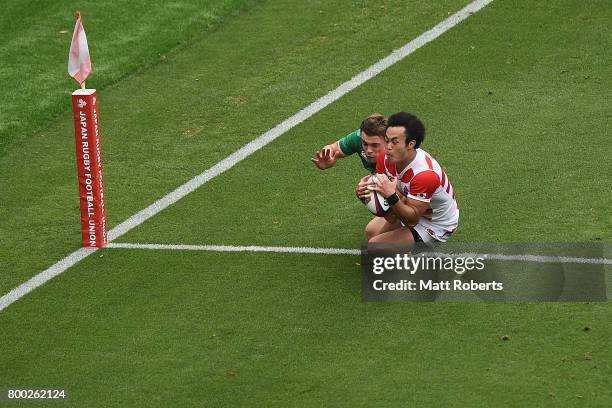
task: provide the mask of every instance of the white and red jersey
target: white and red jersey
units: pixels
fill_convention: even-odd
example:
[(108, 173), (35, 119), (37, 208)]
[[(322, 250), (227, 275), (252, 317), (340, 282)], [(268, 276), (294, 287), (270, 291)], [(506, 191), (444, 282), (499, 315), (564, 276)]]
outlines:
[(397, 190), (406, 197), (427, 203), (431, 207), (421, 218), (415, 228), (422, 237), (425, 232), (436, 240), (445, 242), (458, 226), (459, 211), (452, 185), (439, 163), (426, 152), (419, 148), (413, 161), (398, 174), (395, 165), (388, 160), (386, 152), (382, 152), (377, 159), (376, 172), (397, 178)]

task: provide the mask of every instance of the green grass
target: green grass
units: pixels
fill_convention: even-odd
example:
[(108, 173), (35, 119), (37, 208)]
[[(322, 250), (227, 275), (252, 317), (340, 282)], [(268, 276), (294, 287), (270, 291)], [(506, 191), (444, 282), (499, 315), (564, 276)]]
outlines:
[[(0, 313), (1, 358), (0, 386), (66, 386), (73, 406), (438, 406), (610, 406), (610, 304), (363, 304), (360, 299), (360, 273), (356, 257), (130, 251), (109, 249), (97, 253)], [(604, 0), (581, 4), (565, 0), (546, 4), (498, 1), (286, 134), (278, 140), (120, 239), (125, 242), (297, 245), (358, 247), (369, 214), (353, 196), (354, 184), (363, 172), (356, 158), (346, 159), (335, 169), (319, 173), (308, 160), (314, 150), (354, 129), (361, 119), (372, 112), (413, 111), (423, 118), (429, 131), (424, 147), (441, 162), (459, 195), (461, 226), (454, 240), (462, 242), (612, 242), (608, 187), (610, 170), (606, 131), (610, 116), (610, 11)], [(143, 61), (128, 79), (99, 92), (110, 228), (138, 211), (468, 3), (454, 0), (434, 3), (319, 1), (306, 3), (286, 0), (255, 3), (206, 34), (193, 31), (187, 42), (156, 63)], [(77, 191), (70, 112), (56, 100), (54, 109), (62, 114), (42, 131), (29, 132), (0, 158), (0, 293), (4, 293), (80, 246)], [(127, 3), (115, 3), (110, 19), (129, 10)], [(145, 55), (159, 40), (140, 44)]]
[[(107, 250), (76, 265), (72, 270), (16, 304), (0, 317), (3, 328), (0, 341), (11, 346), (2, 363), (11, 370), (0, 375), (0, 383), (24, 387), (42, 381), (68, 388), (74, 406), (215, 406), (344, 406), (412, 406), (435, 405), (468, 406), (605, 406), (611, 400), (605, 392), (611, 371), (607, 304), (361, 304), (359, 270), (352, 257), (218, 254)], [(505, 334), (510, 341), (499, 340)]]
[(67, 75), (67, 57), (75, 21), (74, 13), (79, 9), (82, 13), (92, 59), (93, 71), (87, 83), (90, 88), (105, 89), (141, 70), (165, 60), (168, 51), (189, 41), (218, 26), (225, 17), (236, 13), (255, 0), (184, 0), (171, 2), (134, 0), (115, 0), (111, 2), (87, 1), (76, 2), (65, 0), (46, 2), (31, 0), (6, 0), (0, 18), (0, 84), (0, 98), (2, 105), (0, 112), (0, 157), (8, 153), (11, 145), (22, 142), (37, 129), (44, 129), (70, 107), (70, 93), (79, 86)]

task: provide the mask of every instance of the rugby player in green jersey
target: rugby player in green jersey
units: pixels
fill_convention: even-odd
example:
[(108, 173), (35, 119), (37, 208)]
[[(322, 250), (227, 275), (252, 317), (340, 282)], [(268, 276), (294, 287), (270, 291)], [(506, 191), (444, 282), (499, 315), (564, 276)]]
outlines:
[(384, 140), (387, 124), (386, 118), (382, 115), (378, 114), (373, 114), (362, 121), (360, 128), (350, 133), (341, 139), (331, 144), (324, 146), (311, 160), (319, 169), (324, 170), (335, 166), (337, 159), (342, 158), (358, 153), (364, 167), (373, 175), (376, 171), (376, 160), (380, 153), (385, 150), (386, 145)]
[[(387, 125), (387, 120), (383, 115), (375, 113), (363, 120), (359, 128), (332, 144), (324, 146), (311, 160), (319, 169), (324, 170), (335, 166), (337, 159), (342, 158), (358, 153), (364, 168), (371, 174), (376, 174), (376, 162), (379, 155), (386, 150), (386, 144), (385, 140)], [(369, 191), (369, 175), (362, 178), (357, 186), (355, 193), (360, 200), (365, 200)], [(369, 239), (369, 234), (375, 234), (382, 230), (385, 223), (385, 218), (374, 217), (366, 230), (366, 234)], [(396, 221), (395, 217), (389, 213), (387, 222), (391, 223)]]

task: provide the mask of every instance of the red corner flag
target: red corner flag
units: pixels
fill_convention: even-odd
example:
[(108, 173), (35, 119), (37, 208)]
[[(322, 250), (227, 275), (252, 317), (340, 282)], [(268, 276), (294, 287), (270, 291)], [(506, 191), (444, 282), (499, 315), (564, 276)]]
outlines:
[(68, 69), (69, 75), (75, 79), (78, 83), (82, 85), (92, 70), (86, 35), (82, 23), (80, 12), (76, 12), (77, 19), (74, 30), (69, 54)]

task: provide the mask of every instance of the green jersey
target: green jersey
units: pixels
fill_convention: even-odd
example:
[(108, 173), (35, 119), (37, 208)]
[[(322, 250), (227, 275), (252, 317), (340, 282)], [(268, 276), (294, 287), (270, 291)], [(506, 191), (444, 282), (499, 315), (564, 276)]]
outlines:
[(363, 167), (373, 174), (376, 173), (376, 163), (370, 163), (367, 159), (363, 150), (362, 146), (361, 135), (361, 131), (357, 129), (339, 140), (339, 147), (343, 154), (348, 156), (359, 152), (359, 156), (362, 162)]

